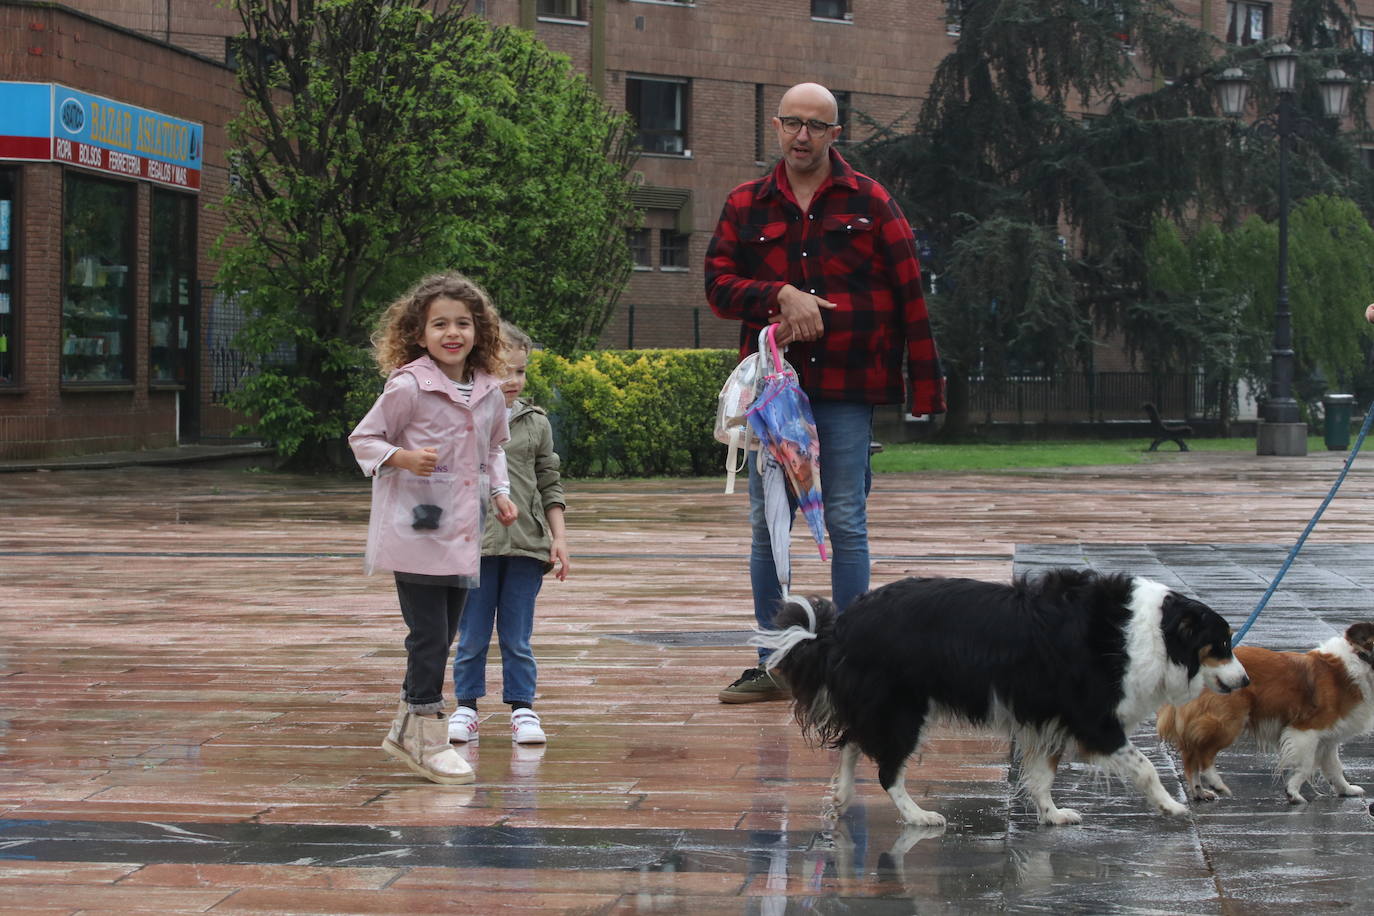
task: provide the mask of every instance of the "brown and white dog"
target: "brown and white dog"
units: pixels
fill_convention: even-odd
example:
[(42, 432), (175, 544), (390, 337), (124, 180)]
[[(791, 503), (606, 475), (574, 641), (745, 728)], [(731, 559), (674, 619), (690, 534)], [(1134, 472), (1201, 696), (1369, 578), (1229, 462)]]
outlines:
[(1224, 695), (1205, 692), (1182, 706), (1163, 706), (1158, 713), (1158, 734), (1180, 750), (1191, 797), (1200, 802), (1231, 794), (1215, 768), (1215, 757), (1246, 731), (1264, 748), (1278, 751), (1279, 773), (1287, 773), (1286, 794), (1290, 804), (1304, 803), (1300, 788), (1320, 770), (1334, 791), (1343, 796), (1363, 796), (1365, 790), (1346, 781), (1338, 753), (1342, 742), (1374, 729), (1374, 622), (1359, 622), (1306, 653), (1278, 652), (1256, 647), (1235, 647), (1234, 653), (1247, 670), (1251, 685)]

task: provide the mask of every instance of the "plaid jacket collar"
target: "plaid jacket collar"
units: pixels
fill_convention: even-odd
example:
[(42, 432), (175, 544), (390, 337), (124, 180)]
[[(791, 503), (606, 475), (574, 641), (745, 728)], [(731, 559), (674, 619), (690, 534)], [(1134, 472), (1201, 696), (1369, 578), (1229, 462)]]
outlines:
[[(833, 185), (839, 185), (852, 192), (858, 191), (857, 173), (832, 146), (828, 151), (830, 163), (830, 173), (827, 178), (816, 191), (814, 195), (819, 196)], [(787, 178), (785, 160), (780, 158), (771, 173), (760, 183), (756, 191), (755, 200), (761, 202), (775, 195), (795, 203), (795, 198)]]

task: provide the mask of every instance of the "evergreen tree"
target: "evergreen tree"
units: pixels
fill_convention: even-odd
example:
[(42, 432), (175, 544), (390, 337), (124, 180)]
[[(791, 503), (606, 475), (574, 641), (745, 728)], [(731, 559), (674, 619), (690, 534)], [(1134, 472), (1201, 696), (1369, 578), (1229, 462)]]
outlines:
[[(912, 223), (927, 241), (926, 270), (939, 278), (930, 304), (950, 383), (951, 405), (945, 433), (957, 436), (968, 422), (967, 379), (996, 380), (1032, 359), (1041, 373), (1091, 367), (1094, 340), (1121, 329), (1138, 351), (1170, 359), (1154, 370), (1185, 368), (1173, 360), (1197, 357), (1168, 347), (1187, 313), (1214, 324), (1199, 312), (1162, 314), (1152, 321), (1146, 313), (1147, 242), (1159, 217), (1197, 226), (1218, 218), (1229, 225), (1250, 208), (1264, 209), (1273, 196), (1273, 148), (1256, 139), (1239, 144), (1239, 129), (1216, 113), (1210, 76), (1226, 66), (1247, 65), (1258, 79), (1262, 47), (1224, 46), (1183, 19), (1166, 0), (964, 0), (957, 45), (939, 66), (911, 134), (885, 133), (858, 149), (858, 160), (895, 192)], [(1300, 195), (1347, 186), (1352, 163), (1348, 145), (1333, 140), (1304, 147), (1295, 154), (1294, 187)], [(1307, 68), (1339, 63), (1340, 53), (1315, 54)], [(1313, 0), (1295, 21), (1304, 29), (1314, 10), (1331, 5)]]

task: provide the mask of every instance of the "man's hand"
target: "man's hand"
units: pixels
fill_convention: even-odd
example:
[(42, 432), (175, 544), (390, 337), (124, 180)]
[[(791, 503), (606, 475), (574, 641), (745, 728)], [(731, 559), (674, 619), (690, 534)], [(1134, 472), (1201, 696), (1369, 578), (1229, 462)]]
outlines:
[(777, 299), (781, 314), (776, 320), (779, 326), (776, 336), (777, 343), (782, 347), (794, 341), (807, 341), (819, 339), (825, 333), (820, 310), (836, 308), (835, 304), (803, 291), (789, 284), (780, 289)]

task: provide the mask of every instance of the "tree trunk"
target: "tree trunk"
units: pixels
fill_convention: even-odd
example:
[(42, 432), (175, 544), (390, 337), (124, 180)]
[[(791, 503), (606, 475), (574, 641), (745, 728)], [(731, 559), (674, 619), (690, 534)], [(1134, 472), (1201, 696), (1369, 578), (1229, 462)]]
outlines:
[(947, 409), (944, 422), (936, 438), (943, 441), (956, 441), (966, 436), (969, 426), (970, 398), (970, 387), (967, 377), (958, 372), (948, 372), (946, 378), (946, 386)]

